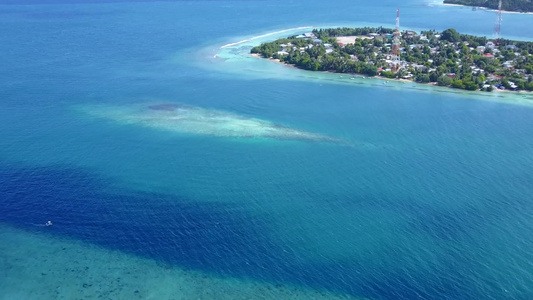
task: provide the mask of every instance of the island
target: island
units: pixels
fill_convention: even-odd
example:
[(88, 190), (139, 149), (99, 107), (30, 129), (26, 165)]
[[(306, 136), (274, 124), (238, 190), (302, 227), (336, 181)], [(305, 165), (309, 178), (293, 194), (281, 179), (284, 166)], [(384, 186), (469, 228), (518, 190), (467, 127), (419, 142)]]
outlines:
[[(533, 12), (533, 1), (529, 0), (502, 0), (502, 10), (506, 11), (521, 12)], [(499, 0), (444, 0), (444, 4), (453, 4), (469, 6), (478, 7), (483, 7), (493, 9), (498, 9)]]
[(489, 91), (498, 90), (533, 91), (533, 42), (515, 41), (503, 39), (491, 40), (485, 37), (462, 34), (451, 28), (438, 33), (434, 30), (418, 32), (408, 30), (400, 33), (392, 29), (366, 27), (362, 28), (341, 28), (319, 29), (262, 44), (251, 49), (252, 55), (274, 60), (306, 70), (354, 74), (371, 77), (378, 76), (389, 79), (407, 80), (422, 83), (430, 83), (459, 89)]

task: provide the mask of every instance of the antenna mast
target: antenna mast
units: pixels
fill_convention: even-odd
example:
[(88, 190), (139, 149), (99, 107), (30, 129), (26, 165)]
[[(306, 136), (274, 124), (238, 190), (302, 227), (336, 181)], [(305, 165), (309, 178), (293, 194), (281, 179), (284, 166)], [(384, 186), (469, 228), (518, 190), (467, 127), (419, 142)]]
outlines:
[(498, 40), (501, 38), (501, 31), (502, 13), (502, 0), (499, 0), (498, 9), (497, 19), (495, 27), (495, 39)]
[(393, 72), (397, 72), (399, 70), (400, 66), (400, 13), (400, 9), (398, 8), (397, 10), (396, 27), (393, 37), (392, 54), (391, 58), (392, 64), (391, 69)]

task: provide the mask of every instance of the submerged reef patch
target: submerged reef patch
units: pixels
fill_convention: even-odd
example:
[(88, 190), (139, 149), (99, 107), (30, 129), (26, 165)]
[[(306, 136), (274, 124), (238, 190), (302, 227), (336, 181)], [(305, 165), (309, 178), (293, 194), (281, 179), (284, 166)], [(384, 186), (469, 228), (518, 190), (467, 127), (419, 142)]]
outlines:
[(137, 104), (117, 106), (104, 104), (82, 107), (85, 112), (94, 116), (113, 120), (121, 123), (137, 125), (169, 131), (201, 135), (241, 138), (268, 138), (282, 140), (293, 140), (347, 144), (343, 140), (325, 135), (298, 129), (260, 119), (244, 116), (229, 112), (174, 103), (164, 102), (160, 103)]

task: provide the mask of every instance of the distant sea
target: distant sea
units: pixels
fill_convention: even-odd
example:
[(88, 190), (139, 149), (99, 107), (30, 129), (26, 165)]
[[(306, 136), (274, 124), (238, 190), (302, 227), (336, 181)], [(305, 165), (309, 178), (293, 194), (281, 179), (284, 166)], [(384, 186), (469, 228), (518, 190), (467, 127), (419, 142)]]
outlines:
[[(334, 1), (278, 1), (0, 1), (0, 257), (0, 299), (523, 299), (533, 299), (533, 94), (477, 93), (334, 74), (305, 72), (247, 55), (253, 44), (311, 30), (297, 27), (362, 26), (394, 26), (396, 9), (400, 3), (402, 28), (418, 30), (455, 28), (462, 33), (492, 36), (495, 13), (422, 0)], [(133, 108), (140, 103), (166, 103), (195, 109), (187, 128), (177, 119), (159, 121)], [(533, 15), (505, 14), (501, 34), (506, 38), (532, 40)], [(263, 136), (266, 124), (273, 124), (274, 132), (292, 129), (338, 139), (344, 143)], [(93, 107), (106, 107), (106, 118), (90, 112)], [(244, 133), (234, 124), (251, 124)], [(229, 134), (213, 134), (215, 127)]]

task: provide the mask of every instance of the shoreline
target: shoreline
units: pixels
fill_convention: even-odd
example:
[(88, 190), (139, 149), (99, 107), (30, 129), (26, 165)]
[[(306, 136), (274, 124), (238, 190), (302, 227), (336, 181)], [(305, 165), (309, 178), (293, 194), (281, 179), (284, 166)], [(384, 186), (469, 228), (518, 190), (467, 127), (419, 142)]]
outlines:
[[(338, 73), (327, 71), (312, 71), (298, 68), (294, 65), (288, 64), (281, 61), (279, 59), (267, 58), (266, 60), (282, 65), (286, 67), (302, 71), (317, 72), (333, 74), (338, 74), (341, 76), (347, 75), (345, 76), (357, 77), (363, 79), (377, 79), (385, 81), (384, 83), (386, 86), (386, 81), (390, 81), (406, 83), (411, 83), (419, 85), (428, 86), (439, 87), (454, 90), (469, 92), (473, 92), (477, 94), (485, 94), (489, 95), (493, 93), (506, 93), (519, 95), (520, 94), (524, 94), (528, 95), (533, 93), (532, 91), (527, 91), (523, 90), (519, 91), (503, 90), (497, 89), (499, 88), (494, 88), (492, 92), (488, 92), (479, 90), (470, 91), (470, 90), (459, 89), (453, 88), (449, 86), (440, 86), (435, 82), (423, 83), (417, 82), (413, 80), (405, 79), (393, 78), (393, 79), (378, 75), (372, 77), (354, 73)], [(261, 59), (265, 59), (259, 54), (254, 53), (250, 53), (247, 55), (257, 58)]]
[(295, 30), (310, 29), (315, 27), (312, 26), (302, 26), (300, 27), (290, 28), (277, 31), (264, 34), (252, 37), (251, 38), (232, 43), (221, 46), (220, 49), (238, 45), (244, 43), (249, 42), (253, 40), (265, 37), (272, 35), (278, 34)]
[[(347, 75), (345, 76), (357, 77), (363, 79), (378, 79), (386, 81), (391, 81), (409, 83), (413, 83), (420, 84), (437, 86), (437, 84), (432, 82), (428, 83), (419, 83), (411, 80), (405, 79), (401, 79), (395, 78), (393, 79), (378, 75), (372, 77), (368, 76), (365, 76), (361, 74), (353, 73), (337, 73), (329, 71), (312, 71), (298, 68), (294, 65), (289, 64), (282, 62), (278, 59), (269, 58), (265, 60), (267, 60), (284, 66), (290, 68), (303, 71), (315, 72), (331, 74), (338, 74), (341, 76)], [(265, 59), (260, 54), (251, 53), (248, 55), (261, 59)]]
[[(498, 10), (490, 8), (484, 7), (475, 6), (471, 6), (459, 4), (446, 3), (442, 3), (443, 6), (466, 7), (464, 8), (482, 8), (482, 10), (484, 10), (492, 12), (498, 12)], [(510, 11), (502, 10), (502, 13), (511, 14), (518, 14), (529, 15), (533, 15), (533, 12), (528, 12)]]

